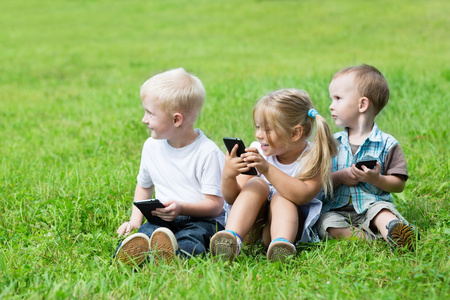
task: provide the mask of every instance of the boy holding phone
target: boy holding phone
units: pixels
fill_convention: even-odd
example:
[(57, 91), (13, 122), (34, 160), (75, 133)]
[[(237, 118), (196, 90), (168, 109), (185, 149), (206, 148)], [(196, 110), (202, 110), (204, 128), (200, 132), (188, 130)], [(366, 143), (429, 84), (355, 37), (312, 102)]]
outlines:
[[(329, 87), (330, 95), (332, 102), (330, 106), (331, 114), (337, 126), (346, 128), (342, 132), (336, 133), (335, 138), (339, 141), (338, 154), (333, 160), (332, 174), (334, 189), (334, 197), (324, 198), (322, 212), (317, 224), (318, 231), (321, 238), (345, 238), (355, 235), (361, 238), (370, 240), (382, 237), (388, 242), (392, 249), (396, 247), (405, 247), (412, 248), (414, 237), (414, 231), (408, 223), (396, 209), (391, 193), (403, 191), (408, 176), (405, 157), (402, 148), (394, 137), (379, 130), (374, 120), (376, 116), (388, 102), (389, 96), (389, 89), (385, 78), (375, 67), (365, 65), (342, 69), (334, 75)], [(377, 161), (373, 169), (369, 167), (369, 159)]]
[(145, 113), (142, 121), (151, 131), (151, 137), (144, 143), (135, 193), (134, 201), (151, 199), (155, 188), (155, 197), (161, 201), (165, 207), (152, 210), (150, 218), (142, 226), (143, 214), (134, 204), (130, 220), (118, 227), (117, 234), (126, 236), (134, 229), (139, 228), (138, 232), (129, 236), (119, 245), (114, 256), (116, 260), (128, 265), (141, 265), (149, 255), (156, 259), (160, 258), (169, 260), (178, 254), (185, 257), (202, 254), (208, 250), (210, 237), (218, 230), (224, 229), (224, 202), (221, 192), (221, 174), (224, 162), (224, 155), (220, 149), (198, 129), (193, 128), (205, 100), (205, 90), (200, 80), (180, 68), (161, 73), (152, 77), (142, 85), (140, 93)]

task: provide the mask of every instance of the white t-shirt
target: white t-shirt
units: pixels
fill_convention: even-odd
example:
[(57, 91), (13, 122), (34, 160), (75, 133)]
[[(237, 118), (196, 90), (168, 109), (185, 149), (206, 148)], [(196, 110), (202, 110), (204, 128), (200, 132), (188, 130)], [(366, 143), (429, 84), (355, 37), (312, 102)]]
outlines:
[[(224, 155), (215, 143), (206, 137), (200, 129), (195, 129), (199, 135), (195, 141), (187, 146), (182, 148), (174, 148), (164, 139), (158, 139), (148, 138), (143, 147), (140, 168), (137, 178), (138, 184), (144, 188), (155, 187), (155, 197), (164, 203), (173, 200), (181, 202), (200, 202), (205, 198), (203, 194), (208, 194), (222, 197), (221, 188), (221, 175), (224, 164)], [(223, 219), (224, 211), (221, 216), (215, 218), (219, 223), (224, 224)]]

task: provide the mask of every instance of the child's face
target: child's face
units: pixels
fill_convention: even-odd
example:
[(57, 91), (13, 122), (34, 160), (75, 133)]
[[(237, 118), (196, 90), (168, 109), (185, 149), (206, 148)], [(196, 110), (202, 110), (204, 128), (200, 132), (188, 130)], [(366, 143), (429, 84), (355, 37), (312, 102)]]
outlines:
[(255, 136), (261, 145), (261, 149), (265, 156), (269, 156), (278, 155), (282, 154), (286, 149), (285, 145), (285, 141), (281, 139), (279, 135), (273, 129), (269, 128), (263, 128), (256, 123), (256, 129)]
[(146, 96), (142, 101), (145, 112), (142, 122), (151, 130), (151, 137), (155, 139), (170, 139), (173, 135), (173, 131), (175, 127), (173, 125), (173, 118), (162, 109), (160, 102), (156, 97)]
[(354, 74), (350, 73), (339, 76), (332, 80), (329, 86), (329, 91), (331, 99), (330, 111), (335, 123), (339, 127), (347, 127), (351, 128), (357, 126), (357, 122), (360, 115), (359, 108), (359, 100), (361, 96), (358, 91), (357, 86), (354, 81)]

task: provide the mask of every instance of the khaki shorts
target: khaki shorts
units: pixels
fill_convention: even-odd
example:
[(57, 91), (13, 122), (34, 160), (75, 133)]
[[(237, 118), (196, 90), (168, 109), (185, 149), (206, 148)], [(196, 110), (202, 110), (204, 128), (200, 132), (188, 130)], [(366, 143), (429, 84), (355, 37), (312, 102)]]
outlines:
[(375, 226), (370, 224), (373, 219), (381, 210), (386, 209), (390, 211), (399, 219), (408, 224), (408, 223), (398, 211), (392, 202), (379, 201), (371, 204), (365, 213), (359, 214), (356, 212), (351, 204), (338, 209), (321, 214), (316, 224), (319, 236), (322, 239), (333, 239), (333, 237), (329, 234), (327, 230), (329, 227), (338, 228), (343, 228), (354, 227), (363, 230), (366, 234), (367, 237), (374, 240), (382, 237)]

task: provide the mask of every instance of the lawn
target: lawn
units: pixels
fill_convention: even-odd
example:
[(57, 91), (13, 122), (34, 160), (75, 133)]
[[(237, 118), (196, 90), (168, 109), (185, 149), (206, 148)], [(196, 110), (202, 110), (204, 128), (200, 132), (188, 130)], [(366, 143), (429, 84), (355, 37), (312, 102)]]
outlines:
[[(450, 299), (450, 236), (449, 167), (450, 41), (448, 37), (450, 4), (446, 0), (350, 1), (325, 0), (279, 1), (194, 0), (140, 1), (2, 0), (0, 27), (0, 298), (55, 299), (127, 298), (138, 299), (217, 299), (251, 298), (260, 299)], [(141, 122), (143, 111), (139, 96), (140, 85), (149, 77), (159, 72), (180, 66), (200, 77), (207, 91), (207, 100), (196, 125), (225, 151), (222, 136), (240, 136), (248, 145), (253, 139), (251, 110), (257, 99), (275, 89), (290, 87), (305, 89), (310, 95), (318, 111), (327, 118), (335, 132), (341, 129), (335, 127), (329, 113), (328, 85), (334, 73), (341, 68), (362, 63), (375, 65), (387, 78), (391, 93), (390, 102), (376, 119), (379, 128), (397, 137), (405, 152), (410, 176), (404, 192), (393, 196), (400, 212), (419, 229), (421, 236), (414, 253), (393, 254), (383, 241), (371, 243), (353, 239), (299, 246), (296, 258), (283, 265), (266, 261), (264, 249), (259, 246), (247, 247), (238, 261), (231, 265), (205, 257), (158, 266), (151, 264), (138, 271), (112, 266), (109, 260), (118, 241), (115, 230), (129, 217), (142, 146), (149, 134)]]

